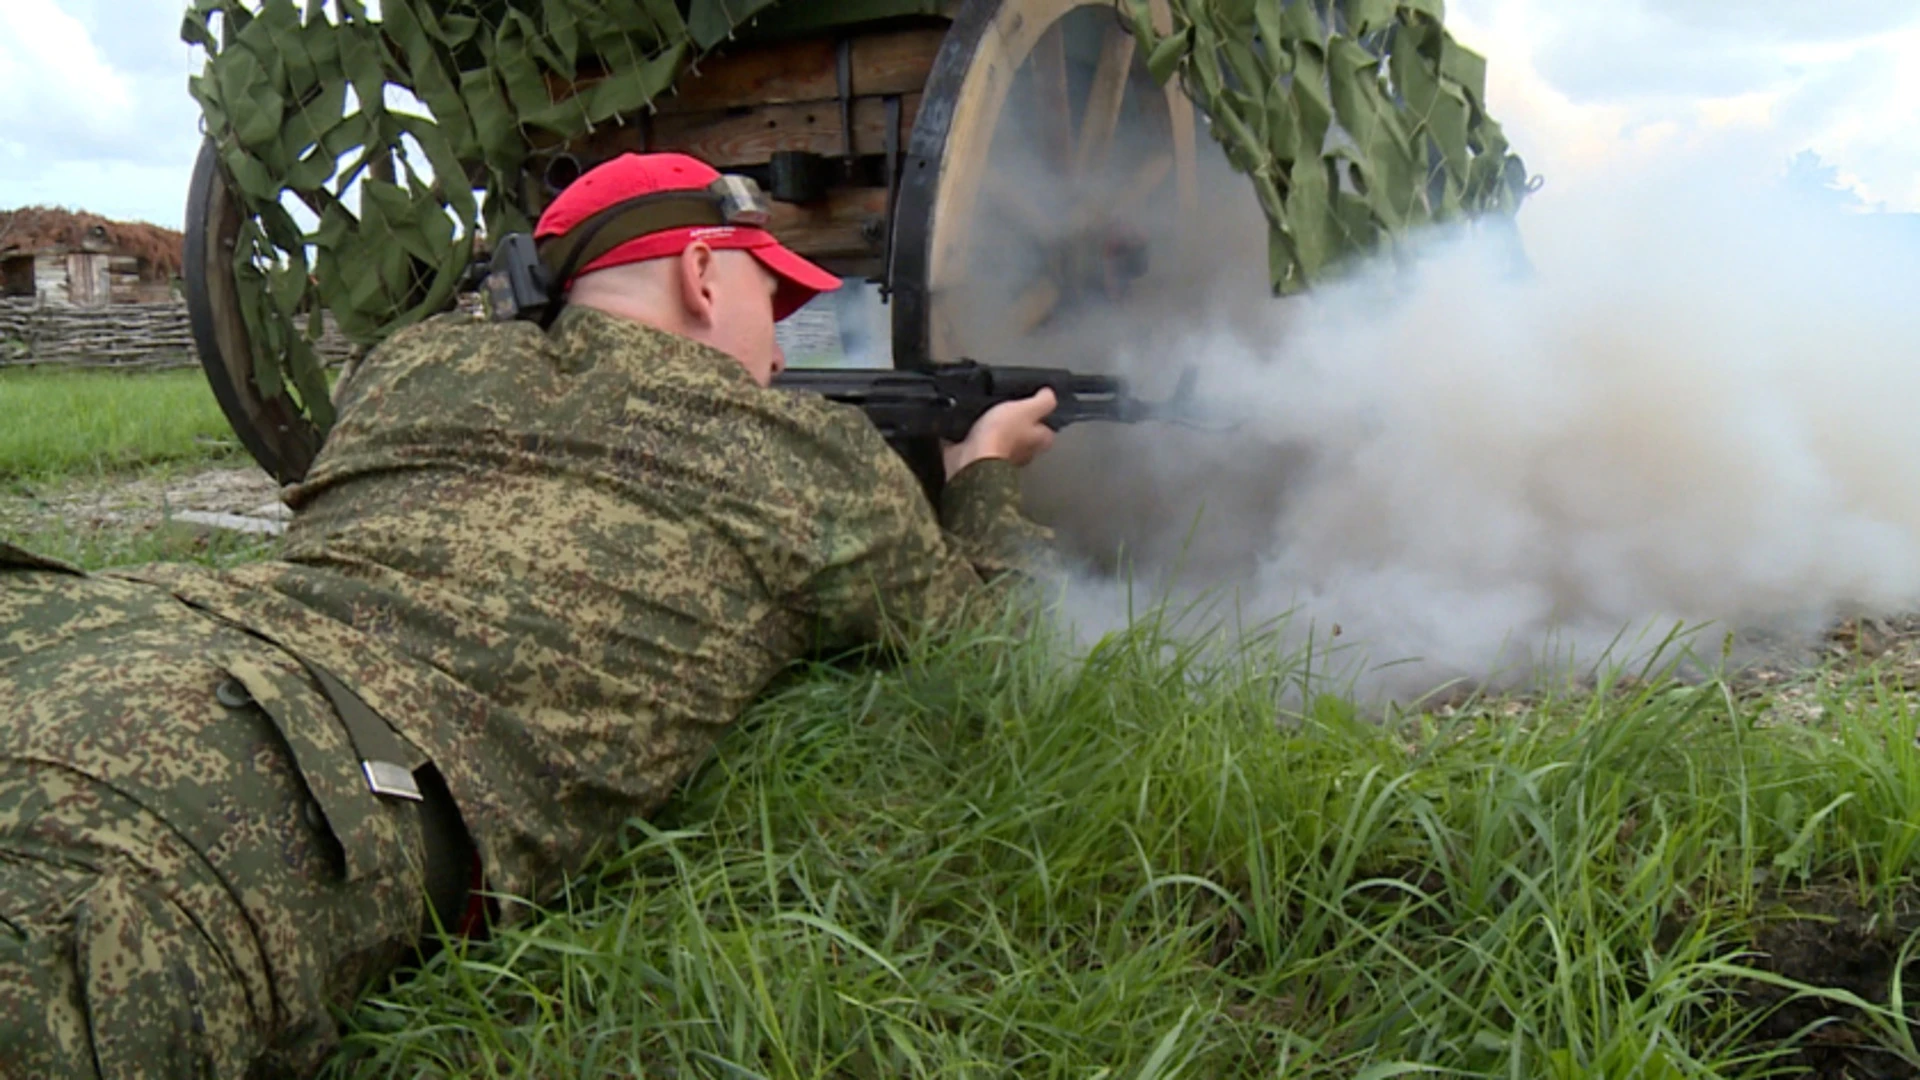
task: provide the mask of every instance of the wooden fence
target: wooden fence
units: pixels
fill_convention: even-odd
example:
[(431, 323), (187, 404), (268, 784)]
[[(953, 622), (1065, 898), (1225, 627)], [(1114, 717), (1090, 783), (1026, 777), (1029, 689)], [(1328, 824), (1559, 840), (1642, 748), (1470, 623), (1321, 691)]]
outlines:
[[(185, 302), (126, 304), (89, 308), (44, 304), (32, 299), (0, 299), (0, 366), (51, 364), (77, 366), (158, 368), (198, 364)], [(352, 345), (335, 331), (328, 316), (327, 331), (318, 344), (322, 359), (331, 364), (348, 359)]]

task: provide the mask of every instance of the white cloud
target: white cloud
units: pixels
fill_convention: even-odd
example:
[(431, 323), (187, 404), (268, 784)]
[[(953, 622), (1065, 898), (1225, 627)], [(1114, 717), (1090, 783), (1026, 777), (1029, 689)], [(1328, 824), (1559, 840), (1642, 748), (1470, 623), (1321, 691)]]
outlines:
[(1489, 106), (1532, 171), (1547, 177), (1538, 203), (1551, 206), (1558, 192), (1614, 183), (1621, 173), (1709, 160), (1716, 170), (1756, 177), (1780, 173), (1796, 152), (1810, 148), (1839, 168), (1840, 178), (1868, 202), (1898, 211), (1920, 208), (1920, 17), (1906, 0), (1846, 0), (1823, 6), (1772, 0), (1736, 7), (1702, 0), (1679, 0), (1656, 7), (1642, 0), (1595, 0), (1572, 6), (1549, 0), (1458, 0), (1449, 6), (1449, 25), (1460, 41), (1489, 56)]
[(18, 143), (52, 134), (110, 143), (127, 135), (127, 120), (132, 110), (135, 92), (130, 79), (110, 66), (96, 49), (85, 25), (49, 0), (13, 0), (0, 7), (0, 113), (6, 120), (4, 139)]
[(0, 0), (0, 185), (0, 208), (42, 202), (179, 227), (184, 214), (186, 186), (198, 140), (198, 110), (185, 87), (191, 60), (177, 33), (183, 4), (177, 0)]
[(1722, 0), (1635, 0), (1641, 9), (1657, 10), (1677, 25), (1693, 30), (1724, 32), (1755, 40), (1788, 43), (1816, 43), (1848, 40), (1910, 23), (1914, 16), (1909, 0), (1824, 0), (1820, 3), (1808, 3), (1803, 0), (1743, 0), (1735, 5)]
[(1899, 209), (1920, 210), (1920, 23), (1901, 31), (1880, 35), (1866, 43), (1836, 66), (1854, 76), (1851, 90), (1810, 137), (1808, 143), (1830, 161), (1841, 163), (1843, 176), (1851, 177), (1868, 202), (1885, 202)]

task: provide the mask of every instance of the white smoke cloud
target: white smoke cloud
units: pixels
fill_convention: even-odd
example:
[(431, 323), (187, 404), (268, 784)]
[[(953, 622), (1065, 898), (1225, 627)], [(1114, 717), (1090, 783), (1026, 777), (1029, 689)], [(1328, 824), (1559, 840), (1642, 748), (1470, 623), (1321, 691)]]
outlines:
[[(1186, 591), (1221, 589), (1243, 623), (1290, 613), (1297, 633), (1338, 627), (1374, 691), (1416, 695), (1455, 678), (1502, 681), (1536, 673), (1539, 660), (1632, 660), (1678, 624), (1804, 633), (1840, 612), (1889, 612), (1920, 607), (1920, 415), (1920, 248), (1885, 216), (1841, 214), (1691, 160), (1522, 215), (1533, 273), (1515, 274), (1510, 244), (1498, 233), (1433, 237), (1410, 270), (1373, 272), (1307, 301), (1234, 306), (1141, 334), (1118, 368), (1153, 377), (1177, 357), (1200, 367), (1202, 391), (1250, 415), (1230, 437), (1134, 428), (1061, 456), (1066, 485), (1041, 480), (1069, 546), (1090, 553), (1119, 535), (1133, 547), (1136, 587), (1176, 576)], [(1093, 631), (1115, 624), (1116, 585), (1081, 586), (1073, 611)], [(1091, 482), (1119, 467), (1129, 478), (1117, 488)]]

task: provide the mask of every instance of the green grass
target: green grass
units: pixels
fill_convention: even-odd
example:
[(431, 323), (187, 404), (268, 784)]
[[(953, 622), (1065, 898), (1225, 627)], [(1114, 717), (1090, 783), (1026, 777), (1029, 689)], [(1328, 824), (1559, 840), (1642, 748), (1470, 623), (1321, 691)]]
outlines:
[(36, 479), (79, 473), (102, 473), (155, 462), (193, 462), (235, 457), (240, 448), (199, 369), (193, 368), (153, 372), (122, 372), (42, 369), (0, 369), (0, 480)]
[[(1912, 930), (1920, 759), (1905, 698), (1865, 677), (1817, 692), (1834, 727), (1759, 724), (1769, 700), (1651, 677), (1526, 705), (1494, 699), (1449, 716), (1362, 717), (1258, 637), (1201, 649), (1147, 626), (1107, 639), (1077, 660), (1053, 643), (985, 639), (924, 651), (889, 670), (812, 669), (765, 697), (664, 818), (633, 825), (619, 852), (545, 916), (445, 954), (362, 1004), (334, 1077), (896, 1077), (1648, 1077), (1818, 1075), (1840, 1051), (1905, 1076), (1920, 1068), (1909, 1019), (1884, 1002)], [(1871, 941), (1818, 953), (1858, 986), (1818, 990), (1796, 981), (1817, 973), (1755, 951), (1763, 931), (1819, 945), (1830, 928), (1784, 917), (1792, 904), (1858, 916)]]
[(222, 566), (267, 556), (271, 539), (150, 521), (126, 524), (66, 520), (45, 511), (45, 501), (76, 485), (109, 484), (188, 471), (210, 465), (241, 466), (247, 462), (199, 369), (122, 372), (46, 369), (0, 369), (0, 537), (33, 551), (91, 568), (178, 559)]

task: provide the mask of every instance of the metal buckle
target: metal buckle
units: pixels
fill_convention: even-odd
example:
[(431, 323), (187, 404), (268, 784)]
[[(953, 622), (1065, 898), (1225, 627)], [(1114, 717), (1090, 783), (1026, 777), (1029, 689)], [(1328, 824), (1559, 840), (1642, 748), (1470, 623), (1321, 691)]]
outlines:
[(708, 192), (719, 201), (723, 218), (728, 224), (764, 228), (771, 219), (771, 206), (757, 183), (749, 177), (726, 174), (708, 186)]
[(384, 761), (363, 760), (362, 767), (370, 790), (375, 794), (395, 797), (417, 802), (424, 801), (424, 796), (411, 772), (400, 765)]

